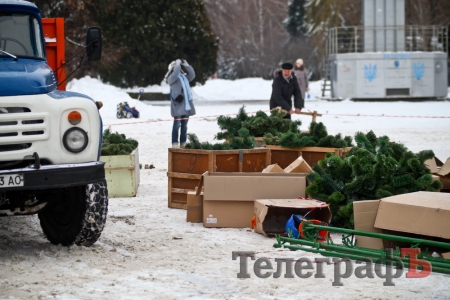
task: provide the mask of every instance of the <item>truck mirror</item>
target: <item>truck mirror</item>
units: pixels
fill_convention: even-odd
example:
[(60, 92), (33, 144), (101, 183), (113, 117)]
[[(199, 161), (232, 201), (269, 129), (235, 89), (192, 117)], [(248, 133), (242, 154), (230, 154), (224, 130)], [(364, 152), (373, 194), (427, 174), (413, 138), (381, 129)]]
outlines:
[(88, 59), (90, 61), (97, 61), (101, 59), (102, 49), (102, 38), (100, 28), (96, 27), (90, 27), (87, 33), (86, 44)]

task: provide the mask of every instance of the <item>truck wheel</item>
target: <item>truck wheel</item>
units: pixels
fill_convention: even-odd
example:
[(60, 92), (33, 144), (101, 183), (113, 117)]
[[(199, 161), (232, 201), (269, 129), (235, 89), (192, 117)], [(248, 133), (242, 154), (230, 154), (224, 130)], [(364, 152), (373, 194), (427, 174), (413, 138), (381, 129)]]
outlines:
[(101, 234), (106, 221), (108, 206), (108, 199), (107, 186), (105, 180), (103, 182), (68, 188), (60, 189), (55, 196), (60, 199), (54, 199), (48, 203), (46, 207), (38, 214), (43, 232), (51, 243), (66, 246), (74, 244), (81, 246), (91, 246), (97, 241)]

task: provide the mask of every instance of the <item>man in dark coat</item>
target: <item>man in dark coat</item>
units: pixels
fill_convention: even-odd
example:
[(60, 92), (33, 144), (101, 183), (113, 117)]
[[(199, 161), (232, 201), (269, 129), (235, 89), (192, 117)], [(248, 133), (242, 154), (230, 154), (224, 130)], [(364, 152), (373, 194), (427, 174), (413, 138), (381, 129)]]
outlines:
[[(304, 107), (304, 100), (296, 78), (292, 71), (293, 67), (292, 63), (283, 63), (281, 69), (275, 70), (274, 74), (274, 78), (272, 86), (272, 92), (270, 102), (270, 110), (276, 107), (280, 107), (288, 112), (285, 118), (291, 119), (291, 114), (296, 113), (300, 113), (302, 108)], [(292, 96), (294, 96), (294, 106), (295, 110), (293, 109), (292, 100)]]

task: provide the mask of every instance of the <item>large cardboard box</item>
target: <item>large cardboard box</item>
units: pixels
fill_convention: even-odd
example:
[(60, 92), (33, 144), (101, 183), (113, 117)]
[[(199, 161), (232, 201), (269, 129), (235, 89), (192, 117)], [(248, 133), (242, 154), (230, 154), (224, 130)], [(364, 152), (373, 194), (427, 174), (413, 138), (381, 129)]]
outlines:
[[(367, 232), (382, 233), (382, 230), (374, 227), (374, 225), (378, 210), (379, 206), (380, 200), (367, 200), (365, 201), (357, 201), (353, 202), (354, 222), (354, 229)], [(356, 245), (359, 247), (377, 249), (383, 249), (383, 239), (374, 238), (363, 236), (355, 236), (357, 243)]]
[(300, 156), (287, 167), (284, 170), (285, 173), (309, 173), (313, 171), (311, 167), (309, 165), (303, 158), (304, 157)]
[(217, 173), (205, 172), (202, 176), (197, 193), (197, 195), (203, 186), (204, 191), (203, 206), (203, 221), (204, 227), (246, 228), (251, 226), (251, 222), (254, 212), (254, 201), (257, 199), (285, 199), (296, 198), (305, 196), (306, 181), (305, 174), (263, 173)]
[(417, 192), (399, 195), (381, 199), (376, 218), (374, 227), (386, 230), (410, 233), (424, 236), (441, 238), (446, 239), (450, 239), (450, 194), (446, 193), (428, 192)]
[(286, 223), (292, 214), (303, 215), (307, 215), (307, 219), (314, 219), (322, 221), (328, 224), (330, 223), (332, 215), (328, 204), (315, 200), (293, 199), (257, 199), (254, 204), (254, 213), (256, 217), (256, 221), (255, 232), (270, 236), (277, 234), (284, 234), (286, 230)]

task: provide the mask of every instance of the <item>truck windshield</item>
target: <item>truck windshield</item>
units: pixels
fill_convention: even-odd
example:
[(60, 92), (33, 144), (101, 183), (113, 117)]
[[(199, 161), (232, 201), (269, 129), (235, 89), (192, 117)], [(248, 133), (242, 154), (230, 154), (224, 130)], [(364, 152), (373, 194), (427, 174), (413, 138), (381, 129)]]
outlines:
[[(41, 29), (38, 20), (30, 15), (18, 14), (8, 14), (0, 13), (0, 49), (10, 54), (20, 57), (30, 57), (44, 59), (44, 55), (43, 44), (41, 38)], [(0, 56), (4, 57), (8, 55), (0, 51)]]

